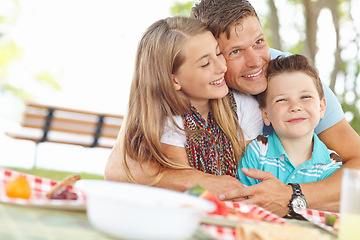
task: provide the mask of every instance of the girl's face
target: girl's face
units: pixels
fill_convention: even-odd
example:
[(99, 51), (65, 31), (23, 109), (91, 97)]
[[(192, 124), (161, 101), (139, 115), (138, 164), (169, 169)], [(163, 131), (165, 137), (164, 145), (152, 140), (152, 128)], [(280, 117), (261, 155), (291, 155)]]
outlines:
[(266, 107), (262, 111), (264, 121), (266, 125), (272, 124), (279, 137), (286, 137), (290, 138), (297, 137), (301, 137), (307, 135), (312, 135), (314, 129), (324, 115), (326, 106), (325, 98), (320, 99), (319, 95), (312, 78), (308, 75), (302, 72), (291, 72), (289, 73), (283, 73), (273, 76), (268, 83), (266, 102)]
[(217, 42), (210, 31), (193, 36), (187, 40), (182, 49), (182, 53), (185, 59), (183, 63), (175, 74), (173, 74), (173, 82), (176, 90), (180, 90), (186, 94), (190, 100), (192, 105), (199, 110), (204, 106), (208, 106), (209, 99), (216, 99), (225, 97), (229, 91), (224, 79), (224, 76), (227, 69), (225, 60), (220, 50)]

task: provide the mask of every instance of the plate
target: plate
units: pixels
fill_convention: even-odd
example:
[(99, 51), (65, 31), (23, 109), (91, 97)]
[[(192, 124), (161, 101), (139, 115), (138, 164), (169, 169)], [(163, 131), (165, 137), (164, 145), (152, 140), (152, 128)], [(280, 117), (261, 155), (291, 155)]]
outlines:
[(338, 217), (341, 215), (338, 213), (325, 211), (321, 211), (312, 209), (298, 209), (299, 212), (298, 213), (300, 214), (309, 221), (322, 228), (334, 234), (337, 234), (338, 230), (333, 228), (334, 227), (325, 224), (325, 215), (328, 214)]
[[(46, 193), (49, 192), (52, 187), (58, 183), (58, 181), (52, 179), (46, 178), (41, 177), (12, 170), (8, 169), (0, 168), (0, 202), (4, 203), (20, 205), (26, 206), (46, 208), (55, 209), (77, 211), (86, 211), (86, 198), (84, 192), (80, 190), (73, 186), (71, 191), (76, 193), (78, 196), (78, 200), (65, 200), (49, 199), (46, 197)], [(29, 183), (31, 188), (31, 194), (30, 199), (14, 198), (8, 197), (5, 190), (5, 186), (7, 182), (11, 181), (20, 176), (25, 177)]]
[(91, 224), (97, 229), (107, 234), (121, 239), (154, 240), (178, 240), (191, 238), (198, 227), (202, 215), (215, 210), (215, 204), (207, 200), (176, 191), (150, 186), (129, 183), (90, 179), (76, 181), (75, 186), (84, 191), (87, 196), (87, 215)]

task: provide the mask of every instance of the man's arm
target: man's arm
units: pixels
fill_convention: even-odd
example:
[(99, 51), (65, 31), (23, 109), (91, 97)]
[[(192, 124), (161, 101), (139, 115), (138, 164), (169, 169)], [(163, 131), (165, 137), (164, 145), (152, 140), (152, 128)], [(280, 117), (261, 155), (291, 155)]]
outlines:
[(329, 149), (336, 151), (341, 158), (344, 164), (347, 164), (351, 159), (351, 167), (360, 168), (360, 139), (359, 135), (358, 135), (344, 118), (339, 122), (331, 127), (318, 134), (318, 136), (325, 144)]
[[(355, 168), (360, 169), (360, 137), (350, 126), (345, 119), (344, 119), (318, 135), (321, 140), (331, 149), (334, 150), (343, 158), (344, 166), (327, 178), (317, 182), (300, 184), (302, 191), (308, 202), (308, 208), (329, 211), (339, 211), (341, 183), (342, 170), (344, 167), (349, 168)], [(291, 187), (281, 182), (271, 174), (254, 169), (249, 169), (244, 172), (249, 177), (261, 180), (259, 184), (243, 189), (233, 190), (220, 195), (220, 199), (225, 200), (239, 200), (244, 198), (248, 198), (246, 202), (258, 205), (281, 216), (283, 216), (288, 213), (288, 204), (291, 198), (292, 192)]]
[[(319, 138), (323, 141), (328, 148), (337, 152), (341, 156), (343, 163), (342, 167), (327, 178), (317, 183), (309, 184), (302, 186), (304, 195), (308, 198), (309, 208), (320, 209), (332, 211), (338, 211), (339, 207), (342, 172), (343, 168), (353, 168), (360, 169), (360, 137), (358, 135), (344, 118), (340, 122), (318, 134)], [(320, 189), (326, 189), (325, 193)]]
[[(289, 213), (289, 209), (288, 205), (293, 193), (291, 186), (283, 183), (272, 174), (273, 173), (263, 171), (256, 169), (242, 169), (243, 173), (252, 178), (261, 180), (261, 182), (255, 185), (241, 189), (232, 190), (219, 195), (219, 200), (230, 200), (253, 204), (260, 206), (282, 217)], [(308, 208), (321, 210), (339, 212), (340, 186), (340, 182), (336, 182), (337, 177), (333, 179), (329, 178), (316, 182), (300, 184), (302, 191), (306, 198), (308, 203)], [(340, 174), (335, 172), (331, 177), (335, 174)]]
[[(221, 193), (235, 189), (245, 188), (237, 179), (227, 175), (221, 176), (217, 176), (209, 174), (193, 169), (183, 169), (179, 170), (171, 169), (166, 169), (163, 173), (163, 175), (159, 182), (157, 182), (154, 186), (182, 192), (198, 184), (212, 192), (217, 196)], [(127, 182), (131, 182), (125, 171), (120, 157), (119, 144), (116, 144), (113, 149), (108, 160), (105, 170), (105, 180)], [(140, 166), (138, 162), (127, 158), (127, 163), (136, 182), (140, 184), (149, 185), (154, 181), (158, 172), (158, 167), (154, 164), (148, 163), (144, 163)], [(179, 147), (171, 146), (165, 144), (164, 147), (167, 147), (166, 151), (169, 157), (176, 157), (179, 163), (184, 163), (184, 155), (183, 148)]]

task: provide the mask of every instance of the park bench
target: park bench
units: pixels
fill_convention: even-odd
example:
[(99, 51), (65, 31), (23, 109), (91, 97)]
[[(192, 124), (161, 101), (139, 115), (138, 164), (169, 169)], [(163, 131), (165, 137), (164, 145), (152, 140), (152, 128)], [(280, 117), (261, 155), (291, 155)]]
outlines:
[(95, 147), (104, 148), (112, 148), (115, 143), (123, 118), (121, 115), (107, 114), (98, 113), (45, 105), (33, 103), (27, 103), (25, 109), (22, 122), (19, 131), (11, 132), (7, 132), (6, 134), (11, 137), (17, 139), (29, 140), (35, 142), (37, 146), (40, 143), (47, 142), (76, 145), (93, 148)]

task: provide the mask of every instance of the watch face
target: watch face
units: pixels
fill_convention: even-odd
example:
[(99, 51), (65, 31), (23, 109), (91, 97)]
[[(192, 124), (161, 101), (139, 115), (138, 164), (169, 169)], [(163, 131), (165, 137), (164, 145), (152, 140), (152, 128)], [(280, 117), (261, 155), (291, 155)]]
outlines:
[(300, 197), (296, 197), (296, 199), (295, 197), (291, 203), (292, 207), (292, 209), (296, 212), (297, 209), (303, 209), (307, 208), (307, 203), (305, 199)]

